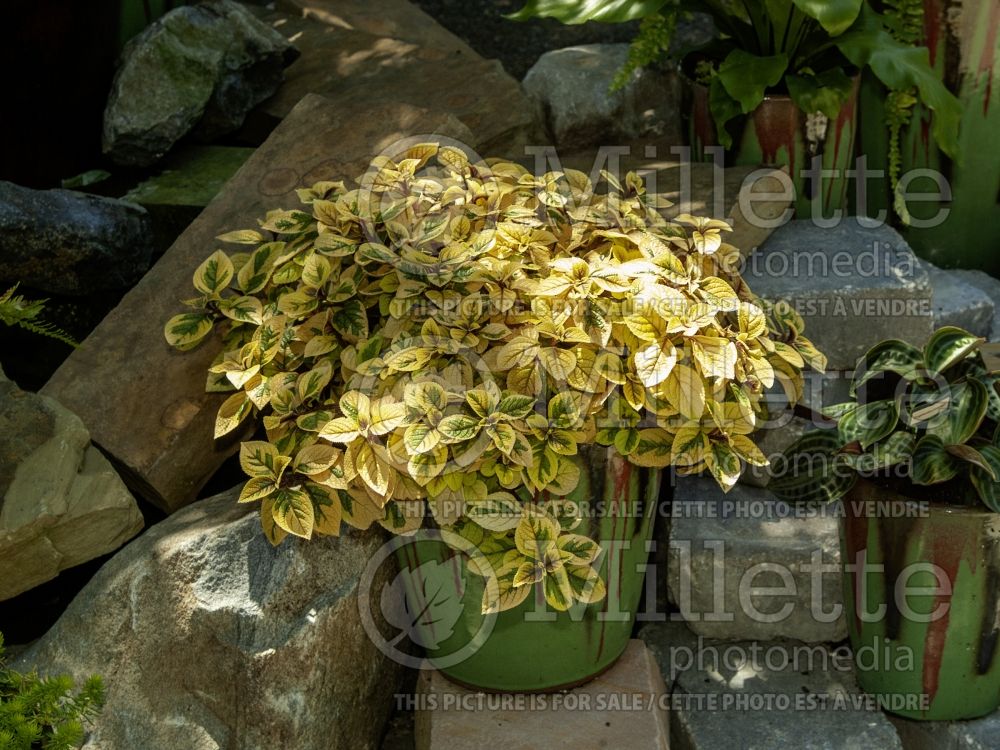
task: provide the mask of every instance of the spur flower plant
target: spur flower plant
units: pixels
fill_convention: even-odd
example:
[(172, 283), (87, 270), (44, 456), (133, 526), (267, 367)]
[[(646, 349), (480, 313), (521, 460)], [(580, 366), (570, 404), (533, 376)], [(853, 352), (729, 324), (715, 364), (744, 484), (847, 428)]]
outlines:
[(435, 524), (460, 535), (483, 554), (468, 565), (478, 575), (496, 575), (498, 595), (483, 598), (483, 612), (511, 609), (539, 584), (554, 610), (604, 598), (597, 542), (581, 532), (583, 511), (565, 499), (580, 481), (581, 446), (606, 446), (639, 467), (675, 466), (682, 475), (708, 470), (726, 490), (737, 480), (743, 462), (767, 463), (751, 439), (765, 390), (779, 383), (792, 396), (800, 391), (803, 366), (825, 367), (825, 359), (801, 333), (801, 320), (792, 311), (766, 311), (739, 276), (740, 251), (725, 242), (726, 222), (684, 215), (670, 222), (659, 213), (668, 203), (648, 193), (636, 173), (621, 180), (603, 171), (600, 192), (585, 174), (571, 170), (538, 175), (505, 161), (472, 162), (457, 148), (430, 143), (411, 147), (396, 160), (378, 157), (352, 190), (342, 182), (321, 182), (298, 192), (302, 208), (270, 211), (257, 228), (230, 232), (218, 239), (246, 247), (242, 252), (215, 251), (195, 272), (193, 310), (171, 318), (164, 332), (169, 343), (183, 350), (196, 346), (218, 327), (224, 344), (209, 372), (208, 390), (232, 392), (218, 411), (216, 437), (228, 434), (254, 415), (262, 415), (266, 439), (243, 442), (239, 457), (248, 479), (239, 501), (259, 503), (263, 530), (274, 545), (290, 536), (337, 535), (344, 523), (364, 530), (376, 522), (397, 535), (417, 532), (429, 510)]

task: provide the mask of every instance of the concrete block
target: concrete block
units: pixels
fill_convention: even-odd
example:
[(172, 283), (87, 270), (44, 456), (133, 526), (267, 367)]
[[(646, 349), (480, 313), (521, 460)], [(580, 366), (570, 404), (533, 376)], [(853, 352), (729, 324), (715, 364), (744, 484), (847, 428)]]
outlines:
[(995, 309), (994, 301), (985, 291), (963, 279), (958, 272), (939, 268), (925, 261), (932, 288), (934, 323), (934, 329), (944, 326), (957, 326), (977, 335), (986, 337), (990, 336)]
[(812, 643), (840, 641), (846, 637), (846, 624), (843, 614), (837, 505), (789, 505), (764, 490), (739, 484), (726, 495), (710, 477), (684, 477), (679, 479), (674, 494), (669, 539), (667, 580), (669, 596), (696, 635), (731, 640), (770, 640), (788, 638)]
[(832, 227), (819, 227), (810, 220), (796, 220), (776, 229), (760, 250), (748, 258), (744, 276), (753, 292), (766, 300), (787, 302), (801, 314), (806, 324), (805, 333), (828, 358), (831, 370), (852, 370), (859, 357), (880, 340), (894, 336), (921, 346), (932, 330), (931, 288), (927, 271), (903, 238), (893, 229), (885, 225), (871, 228), (862, 225), (854, 218), (847, 218)]
[(871, 698), (861, 693), (853, 677), (852, 659), (848, 650), (790, 642), (761, 642), (723, 643), (699, 639), (680, 622), (648, 624), (639, 633), (654, 654), (671, 688), (671, 747), (675, 750), (713, 750), (733, 747), (742, 750), (772, 750), (776, 748), (796, 748), (800, 750), (897, 750), (904, 747), (886, 716), (873, 708)]

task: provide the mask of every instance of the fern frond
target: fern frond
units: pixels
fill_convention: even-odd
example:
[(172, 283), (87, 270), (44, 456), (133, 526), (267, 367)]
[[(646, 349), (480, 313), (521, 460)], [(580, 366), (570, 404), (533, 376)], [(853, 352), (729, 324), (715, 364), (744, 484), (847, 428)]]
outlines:
[(664, 8), (659, 12), (645, 17), (642, 21), (636, 38), (631, 42), (626, 63), (617, 73), (611, 85), (611, 91), (619, 90), (628, 83), (636, 71), (666, 57), (675, 33), (677, 24), (677, 11)]
[(73, 337), (60, 328), (50, 323), (38, 320), (43, 311), (47, 300), (27, 300), (21, 295), (15, 295), (18, 285), (16, 284), (0, 296), (0, 321), (9, 326), (17, 326), (42, 336), (52, 338), (75, 348), (78, 344)]

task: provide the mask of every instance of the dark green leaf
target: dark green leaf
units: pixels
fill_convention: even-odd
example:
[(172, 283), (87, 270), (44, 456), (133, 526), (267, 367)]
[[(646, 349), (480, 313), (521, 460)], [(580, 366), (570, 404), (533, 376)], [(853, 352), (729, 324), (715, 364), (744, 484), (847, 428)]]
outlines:
[(766, 89), (775, 86), (781, 81), (788, 64), (788, 57), (784, 53), (767, 57), (756, 56), (739, 49), (734, 49), (719, 66), (718, 78), (728, 94), (739, 103), (742, 113), (750, 113), (763, 101)]
[(962, 112), (961, 104), (947, 89), (929, 63), (929, 54), (926, 47), (915, 47), (896, 41), (886, 28), (882, 17), (867, 6), (862, 9), (858, 22), (852, 28), (837, 39), (837, 44), (842, 53), (858, 68), (870, 67), (877, 77), (891, 90), (903, 91), (916, 86), (923, 104), (934, 111), (933, 134), (936, 142), (945, 153), (955, 159), (958, 149), (958, 130)]
[(850, 392), (852, 396), (856, 394), (859, 387), (875, 376), (887, 372), (893, 372), (905, 378), (912, 378), (921, 368), (923, 360), (923, 354), (920, 349), (904, 341), (893, 339), (889, 339), (881, 342), (870, 349), (858, 363), (855, 370)]
[(802, 72), (796, 75), (786, 75), (785, 80), (792, 100), (805, 113), (821, 112), (832, 120), (837, 117), (842, 107), (851, 95), (853, 82), (840, 68), (835, 68), (818, 75)]
[(823, 28), (832, 36), (837, 36), (848, 30), (857, 18), (862, 7), (864, 0), (793, 0), (797, 8), (810, 17), (818, 21)]

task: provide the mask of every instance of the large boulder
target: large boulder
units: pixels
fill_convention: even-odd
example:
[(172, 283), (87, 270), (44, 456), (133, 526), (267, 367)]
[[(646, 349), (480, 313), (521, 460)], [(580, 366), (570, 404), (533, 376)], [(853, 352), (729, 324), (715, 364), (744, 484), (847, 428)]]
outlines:
[(55, 577), (59, 572), (117, 549), (142, 529), (143, 519), (135, 501), (105, 457), (91, 445), (89, 435), (79, 418), (50, 398), (23, 391), (0, 374), (0, 600), (7, 599)]
[(616, 74), (627, 62), (629, 44), (592, 44), (554, 50), (543, 54), (522, 80), (524, 89), (540, 108), (556, 145), (562, 148), (586, 148), (654, 134), (680, 146), (679, 119), (680, 83), (675, 74), (649, 69), (638, 70), (623, 88), (612, 91), (611, 86)]
[(283, 68), (296, 57), (296, 50), (280, 33), (256, 19), (248, 9), (232, 0), (212, 0), (200, 4), (177, 8), (156, 21), (126, 46), (111, 90), (104, 118), (104, 151), (122, 165), (147, 166), (161, 157), (174, 143), (193, 129), (198, 137), (211, 139), (240, 128), (248, 111), (273, 94), (281, 85)]
[(17, 282), (53, 294), (77, 295), (126, 288), (137, 282), (149, 267), (152, 253), (151, 226), (147, 212), (139, 206), (122, 201), (65, 190), (34, 190), (0, 180), (0, 282), (11, 284)]
[(103, 674), (108, 699), (85, 746), (86, 750), (262, 749), (330, 750), (376, 748), (401, 674), (399, 666), (382, 655), (366, 634), (357, 605), (358, 584), (368, 561), (384, 540), (379, 533), (352, 533), (310, 541), (290, 539), (274, 549), (262, 534), (258, 512), (237, 503), (238, 487), (196, 504), (156, 525), (109, 561), (80, 593), (53, 628), (16, 662), (18, 669), (37, 668), (41, 673)]

